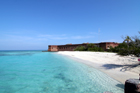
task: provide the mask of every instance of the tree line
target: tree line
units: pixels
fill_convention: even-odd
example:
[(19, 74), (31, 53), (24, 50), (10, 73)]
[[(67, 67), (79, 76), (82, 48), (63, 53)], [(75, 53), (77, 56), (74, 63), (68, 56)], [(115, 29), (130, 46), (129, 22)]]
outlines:
[(76, 51), (96, 51), (103, 52), (104, 51), (101, 47), (97, 47), (95, 44), (91, 43), (90, 43), (86, 46), (88, 47), (80, 46), (79, 46), (75, 49), (73, 50)]
[[(124, 39), (124, 41), (118, 45), (119, 46), (112, 48), (114, 47), (110, 47), (110, 49), (108, 49), (108, 52), (114, 52), (120, 55), (126, 56), (129, 55), (133, 55), (139, 57), (140, 57), (140, 36), (136, 36), (130, 37), (131, 36), (126, 36)], [(97, 47), (97, 46), (91, 43), (87, 45), (87, 47), (82, 46), (78, 46), (74, 51), (94, 51), (103, 52), (104, 51), (101, 47)], [(139, 33), (140, 35), (140, 32)]]
[[(115, 48), (111, 47), (110, 48), (108, 51), (111, 52), (115, 52), (119, 54), (120, 55), (126, 56), (129, 55), (133, 55), (139, 57), (140, 55), (140, 36), (135, 36), (129, 37), (131, 36), (127, 36), (123, 39), (125, 40), (116, 47)], [(140, 32), (139, 33), (140, 35)]]

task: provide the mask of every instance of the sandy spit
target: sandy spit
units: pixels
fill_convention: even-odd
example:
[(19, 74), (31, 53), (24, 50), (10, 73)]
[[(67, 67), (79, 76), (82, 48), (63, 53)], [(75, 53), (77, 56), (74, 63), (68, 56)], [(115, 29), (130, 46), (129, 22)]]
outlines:
[(138, 61), (138, 57), (128, 56), (121, 56), (116, 54), (116, 53), (100, 52), (87, 52), (71, 51), (62, 51), (64, 52), (58, 51), (60, 52), (56, 52), (59, 54), (70, 57), (71, 58), (78, 61), (79, 62), (81, 62), (87, 65), (89, 65), (105, 73), (111, 77), (124, 84), (127, 79), (133, 78), (138, 79), (139, 77), (140, 70), (140, 66)]

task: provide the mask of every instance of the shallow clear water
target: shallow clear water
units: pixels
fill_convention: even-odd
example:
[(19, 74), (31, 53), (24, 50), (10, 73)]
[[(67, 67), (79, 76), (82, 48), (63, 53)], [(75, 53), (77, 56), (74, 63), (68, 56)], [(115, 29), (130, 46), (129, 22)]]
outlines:
[(2, 51), (4, 52), (0, 52), (0, 93), (102, 93), (105, 91), (109, 91), (115, 93), (123, 93), (123, 89), (122, 87), (123, 85), (115, 80), (109, 77), (105, 74), (95, 69), (81, 63), (77, 62), (73, 60), (57, 54), (55, 53), (36, 51), (14, 51), (6, 52)]

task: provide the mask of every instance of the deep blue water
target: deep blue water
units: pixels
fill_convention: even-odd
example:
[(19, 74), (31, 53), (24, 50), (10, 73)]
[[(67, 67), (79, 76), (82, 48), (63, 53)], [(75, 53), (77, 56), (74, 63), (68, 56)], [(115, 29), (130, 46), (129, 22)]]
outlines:
[(0, 54), (0, 93), (102, 93), (105, 91), (109, 91), (115, 93), (123, 93), (123, 91), (122, 84), (103, 73), (99, 71), (84, 64), (80, 63), (68, 58), (58, 54), (51, 52), (31, 51), (1, 51)]

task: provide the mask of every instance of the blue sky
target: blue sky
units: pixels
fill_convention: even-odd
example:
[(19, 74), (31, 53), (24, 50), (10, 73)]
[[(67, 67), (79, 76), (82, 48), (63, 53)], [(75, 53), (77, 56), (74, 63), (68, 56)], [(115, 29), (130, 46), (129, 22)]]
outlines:
[[(49, 45), (59, 45), (71, 43), (75, 44), (87, 42), (91, 43), (106, 42), (121, 42), (123, 41), (122, 37), (127, 35), (131, 36), (138, 35), (138, 31), (140, 31), (140, 0), (0, 0), (0, 50), (47, 50)], [(99, 33), (99, 28), (100, 30), (100, 36)]]

